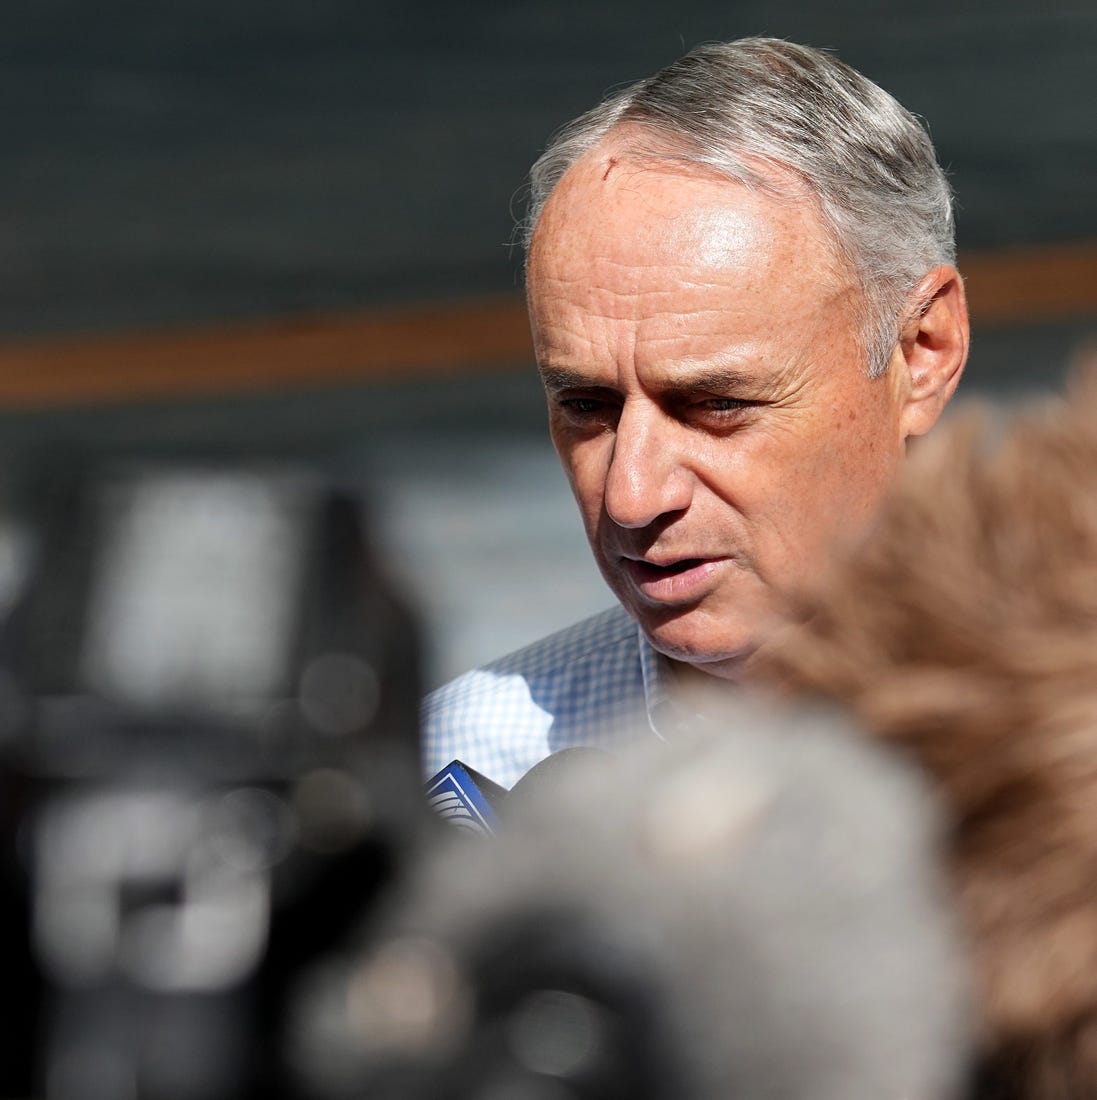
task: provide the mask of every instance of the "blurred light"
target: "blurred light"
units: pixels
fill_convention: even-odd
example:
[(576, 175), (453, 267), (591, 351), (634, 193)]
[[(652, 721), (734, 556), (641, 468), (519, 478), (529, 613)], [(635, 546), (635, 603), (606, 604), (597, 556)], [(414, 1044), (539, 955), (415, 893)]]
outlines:
[[(266, 944), (270, 902), (264, 877), (219, 858), (203, 837), (206, 805), (168, 792), (109, 791), (82, 798), (59, 801), (45, 808), (36, 834), (38, 878), (34, 891), (33, 934), (44, 965), (63, 986), (82, 986), (113, 976), (126, 977), (144, 987), (161, 991), (210, 991), (230, 988), (251, 974)], [(221, 845), (237, 853), (250, 849), (253, 863), (262, 860), (255, 839), (242, 833), (234, 842), (221, 837)]]
[(202, 700), (211, 707), (230, 707), (275, 693), (284, 670), (302, 548), (291, 500), (263, 477), (240, 474), (214, 476), (197, 472), (150, 475), (110, 487), (102, 504), (105, 518), (104, 547), (93, 583), (82, 664), (87, 682), (105, 695), (152, 707)]
[(193, 830), (193, 809), (177, 796), (110, 791), (84, 797), (55, 801), (44, 808), (35, 833), (35, 865), (39, 870), (35, 888), (34, 935), (45, 966), (64, 984), (79, 985), (101, 980), (117, 962), (123, 915), (123, 888), (178, 877), (183, 857), (180, 840)]
[(241, 871), (268, 870), (288, 854), (295, 840), (295, 823), (290, 807), (279, 797), (270, 791), (254, 788), (239, 788), (217, 798), (204, 818), (205, 843), (209, 846), (212, 856)]
[(322, 767), (307, 773), (294, 786), (291, 800), (296, 819), (299, 843), (303, 847), (317, 852), (330, 853), (348, 848), (363, 837), (372, 823), (371, 807), (367, 793), (361, 781), (346, 771)]
[(317, 732), (338, 736), (347, 735), (365, 728), (375, 716), (380, 700), (380, 684), (376, 673), (366, 661), (350, 653), (328, 653), (315, 658), (308, 663), (302, 673), (299, 690), (299, 703), (303, 716)]
[(579, 1075), (597, 1065), (601, 1061), (607, 1046), (607, 1031), (603, 1009), (586, 997), (561, 990), (542, 990), (533, 993), (522, 1001), (507, 1021), (506, 1030), (508, 1044), (515, 1058), (530, 1071), (552, 1077), (566, 1078)]
[(364, 1045), (372, 1049), (386, 1049), (393, 1054), (448, 1048), (463, 1038), (467, 1025), (469, 1008), (464, 984), (450, 955), (437, 944), (427, 940), (401, 939), (386, 944), (352, 975), (347, 997), (347, 1012), (352, 1031)]
[(119, 949), (123, 972), (147, 988), (162, 992), (213, 992), (231, 988), (249, 976), (260, 961), (268, 927), (268, 895), (266, 881), (258, 875), (226, 874), (205, 874), (198, 880), (187, 884), (187, 891), (181, 902), (143, 905), (126, 923)]

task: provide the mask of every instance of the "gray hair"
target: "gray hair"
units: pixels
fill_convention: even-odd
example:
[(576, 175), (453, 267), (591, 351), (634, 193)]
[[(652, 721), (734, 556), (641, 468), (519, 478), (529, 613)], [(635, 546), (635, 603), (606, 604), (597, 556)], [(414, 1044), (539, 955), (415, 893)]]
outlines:
[[(864, 300), (859, 321), (870, 376), (884, 373), (900, 333), (910, 295), (925, 274), (935, 266), (956, 262), (951, 190), (923, 123), (881, 88), (829, 53), (777, 39), (750, 38), (700, 46), (649, 78), (621, 90), (564, 128), (531, 169), (529, 211), (523, 227), (526, 251), (547, 198), (568, 169), (612, 131), (626, 124), (655, 138), (652, 147), (634, 146), (636, 155), (677, 160), (711, 169), (739, 183), (778, 197), (789, 197), (788, 173), (816, 199), (836, 252), (858, 279)], [(914, 303), (915, 312), (929, 303)]]

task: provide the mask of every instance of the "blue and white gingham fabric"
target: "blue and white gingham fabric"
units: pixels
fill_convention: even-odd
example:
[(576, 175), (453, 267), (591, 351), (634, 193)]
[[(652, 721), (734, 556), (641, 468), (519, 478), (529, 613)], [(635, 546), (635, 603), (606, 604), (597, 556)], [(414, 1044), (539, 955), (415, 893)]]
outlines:
[(659, 736), (655, 716), (663, 712), (667, 696), (662, 660), (644, 639), (635, 622), (618, 606), (545, 638), (488, 665), (466, 673), (430, 694), (423, 703), (422, 718), (424, 767), (429, 777), (456, 758), (507, 788), (543, 758), (561, 749), (584, 744), (610, 749), (636, 737)]

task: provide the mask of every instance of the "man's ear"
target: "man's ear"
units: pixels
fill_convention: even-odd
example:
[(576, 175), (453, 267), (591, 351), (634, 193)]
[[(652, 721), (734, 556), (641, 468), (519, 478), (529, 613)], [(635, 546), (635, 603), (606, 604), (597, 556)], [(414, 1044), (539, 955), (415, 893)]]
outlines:
[(930, 271), (911, 295), (909, 309), (895, 354), (893, 366), (902, 372), (906, 391), (901, 423), (904, 436), (924, 434), (934, 425), (958, 384), (967, 357), (970, 337), (965, 290), (959, 272), (950, 265), (941, 265)]

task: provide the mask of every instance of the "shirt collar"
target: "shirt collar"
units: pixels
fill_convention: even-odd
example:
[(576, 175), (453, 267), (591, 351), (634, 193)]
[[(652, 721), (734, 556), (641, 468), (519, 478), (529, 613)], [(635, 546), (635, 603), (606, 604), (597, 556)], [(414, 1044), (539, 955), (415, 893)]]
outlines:
[(654, 650), (637, 625), (637, 633), (646, 710), (650, 727), (661, 740), (670, 740), (696, 724), (697, 720), (704, 718), (704, 713), (689, 704), (689, 696), (684, 700), (681, 694), (674, 691), (675, 675), (668, 658)]
[(667, 658), (655, 651), (637, 625), (637, 634), (645, 702), (649, 725), (659, 739), (671, 740), (681, 729), (687, 714), (671, 692), (672, 675)]

